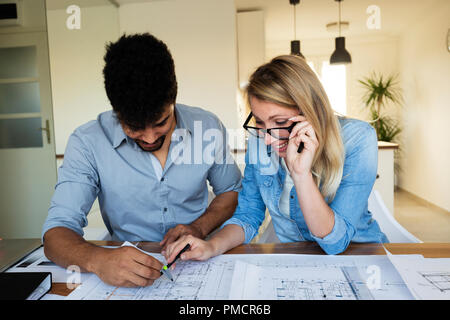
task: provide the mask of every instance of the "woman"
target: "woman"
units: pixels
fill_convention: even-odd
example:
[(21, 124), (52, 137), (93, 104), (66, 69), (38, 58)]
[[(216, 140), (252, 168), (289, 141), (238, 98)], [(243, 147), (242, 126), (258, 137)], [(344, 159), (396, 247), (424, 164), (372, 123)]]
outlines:
[[(225, 222), (220, 231), (206, 241), (190, 236), (184, 237), (168, 246), (165, 255), (169, 263), (188, 242), (191, 246), (190, 250), (182, 254), (181, 259), (204, 260), (223, 253), (234, 247), (252, 241), (265, 217), (265, 208), (270, 212), (275, 231), (281, 242), (304, 241), (316, 241), (327, 254), (338, 254), (345, 251), (350, 242), (389, 242), (368, 210), (368, 198), (376, 178), (377, 166), (377, 139), (374, 129), (367, 123), (359, 120), (337, 117), (331, 108), (324, 90), (315, 74), (303, 59), (293, 55), (276, 57), (270, 62), (258, 68), (251, 77), (246, 91), (251, 113), (244, 126), (250, 134), (242, 190), (239, 195), (237, 208), (232, 218)], [(257, 141), (263, 141), (267, 148), (265, 154)], [(254, 126), (247, 125), (252, 117), (256, 120)]]

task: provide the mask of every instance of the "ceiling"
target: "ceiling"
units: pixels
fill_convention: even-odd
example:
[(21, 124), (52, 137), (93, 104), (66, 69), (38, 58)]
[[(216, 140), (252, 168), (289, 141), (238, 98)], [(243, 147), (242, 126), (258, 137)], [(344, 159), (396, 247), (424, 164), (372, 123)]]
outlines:
[[(447, 0), (343, 0), (341, 4), (341, 19), (350, 23), (349, 29), (341, 33), (344, 37), (355, 36), (361, 37), (369, 35), (388, 36), (397, 36), (407, 31), (409, 26), (422, 16), (433, 9), (433, 4)], [(338, 21), (339, 5), (335, 0), (301, 0), (299, 5), (295, 5), (297, 26), (297, 39), (317, 39), (334, 37), (338, 34), (326, 30), (327, 23)], [(234, 0), (238, 11), (264, 10), (265, 14), (265, 22), (266, 42), (292, 40), (294, 36), (294, 6), (290, 5), (288, 0)], [(367, 28), (366, 22), (371, 14), (365, 12), (370, 5), (376, 5), (380, 7), (381, 21), (381, 30), (371, 30)]]

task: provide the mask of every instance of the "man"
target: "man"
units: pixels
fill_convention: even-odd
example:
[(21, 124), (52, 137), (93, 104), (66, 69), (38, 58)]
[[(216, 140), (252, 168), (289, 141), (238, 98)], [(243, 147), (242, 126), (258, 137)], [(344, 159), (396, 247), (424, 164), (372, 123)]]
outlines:
[[(190, 234), (203, 238), (233, 215), (237, 202), (237, 194), (241, 187), (241, 174), (227, 150), (225, 128), (215, 115), (202, 109), (176, 104), (177, 85), (173, 59), (165, 44), (149, 34), (121, 36), (118, 41), (107, 46), (104, 71), (105, 88), (113, 110), (99, 115), (96, 121), (91, 121), (75, 130), (71, 136), (66, 147), (64, 163), (59, 169), (58, 180), (47, 218), (42, 231), (46, 256), (61, 266), (78, 265), (83, 271), (94, 272), (106, 283), (119, 286), (142, 286), (149, 285), (160, 276), (161, 262), (131, 247), (108, 249), (92, 245), (84, 240), (82, 228), (87, 225), (87, 215), (94, 201), (98, 197), (103, 220), (113, 239), (123, 241), (161, 241), (162, 249), (181, 236)], [(203, 143), (203, 131), (216, 133), (214, 142)], [(207, 180), (212, 187), (216, 197), (207, 208), (208, 195)], [(214, 161), (203, 161), (204, 150), (209, 150)]]

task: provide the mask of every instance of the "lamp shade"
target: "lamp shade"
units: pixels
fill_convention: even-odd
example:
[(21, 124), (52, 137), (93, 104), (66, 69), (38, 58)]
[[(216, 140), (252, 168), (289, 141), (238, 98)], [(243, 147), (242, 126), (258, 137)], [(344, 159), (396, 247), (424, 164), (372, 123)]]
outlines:
[(291, 55), (296, 55), (301, 57), (304, 58), (300, 51), (300, 41), (298, 40), (294, 40), (292, 41), (291, 42)]
[(338, 37), (336, 38), (335, 39), (335, 50), (332, 55), (330, 59), (330, 64), (345, 64), (350, 63), (352, 62), (350, 53), (346, 50), (345, 45), (345, 37)]

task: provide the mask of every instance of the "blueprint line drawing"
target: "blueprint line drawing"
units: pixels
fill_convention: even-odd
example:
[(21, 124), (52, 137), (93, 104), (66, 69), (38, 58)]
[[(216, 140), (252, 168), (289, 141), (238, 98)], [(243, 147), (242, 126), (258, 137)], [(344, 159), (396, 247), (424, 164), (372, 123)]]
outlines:
[[(366, 285), (366, 281), (361, 278), (360, 270), (354, 266), (347, 267), (341, 267), (342, 271), (345, 276), (348, 283), (356, 300), (373, 300), (374, 298), (370, 291)], [(339, 298), (341, 296), (336, 296)]]
[(450, 272), (419, 272), (420, 275), (425, 278), (428, 282), (434, 286), (442, 292), (450, 292)]
[[(253, 257), (243, 257), (236, 260), (230, 295), (230, 299), (268, 299), (272, 300), (279, 299), (308, 299), (323, 300), (340, 299), (344, 300), (401, 299), (414, 299), (400, 275), (386, 256), (329, 256), (307, 255), (280, 255), (253, 255)], [(369, 290), (368, 281), (371, 275), (368, 271), (375, 265), (381, 270), (380, 286)]]
[(425, 258), (420, 255), (393, 255), (388, 252), (387, 256), (398, 271), (415, 299), (422, 300), (450, 300), (450, 258)]
[[(160, 277), (151, 286), (135, 288), (122, 288), (111, 286), (103, 282), (96, 275), (92, 275), (88, 280), (72, 292), (67, 298), (71, 300), (73, 299), (90, 300), (224, 300), (228, 298), (234, 262), (216, 257), (219, 259), (211, 258), (208, 262), (188, 261), (179, 261), (172, 273), (174, 280), (173, 282), (164, 277)], [(150, 254), (162, 262), (162, 256), (158, 254)]]
[(228, 298), (229, 282), (230, 284), (233, 268), (233, 262), (229, 261), (219, 261), (222, 259), (212, 259), (208, 262), (186, 261), (177, 263), (177, 267), (172, 273), (174, 278), (174, 282), (161, 278), (156, 281), (151, 287), (147, 287), (138, 293), (136, 299), (154, 299), (183, 300), (189, 299), (198, 300), (214, 300), (218, 299), (222, 300)]
[[(275, 282), (276, 294), (274, 298), (277, 300), (318, 300), (339, 299), (352, 300), (359, 299), (359, 296), (357, 292), (352, 286), (353, 284), (344, 279), (338, 280), (332, 280), (312, 279), (308, 280), (304, 279), (275, 279), (271, 280)], [(343, 274), (342, 269), (338, 271)], [(373, 297), (369, 296), (371, 300)]]
[(235, 268), (230, 295), (230, 299), (294, 300), (373, 300), (374, 298), (360, 274), (360, 270), (354, 266), (341, 266), (324, 268), (319, 266), (292, 266), (283, 268), (277, 267), (257, 266), (240, 261), (236, 261)]
[[(332, 256), (289, 254), (225, 254), (203, 261), (178, 261), (174, 270), (172, 270), (173, 282), (164, 277), (160, 277), (151, 286), (136, 288), (119, 288), (105, 284), (94, 273), (70, 294), (66, 299), (87, 300), (116, 300), (120, 299), (133, 300), (184, 300), (269, 299), (370, 299), (414, 299), (399, 274), (386, 256)], [(366, 284), (368, 266), (378, 265), (383, 275), (380, 288), (375, 290), (369, 289)], [(161, 261), (165, 260), (161, 254), (147, 253)]]

